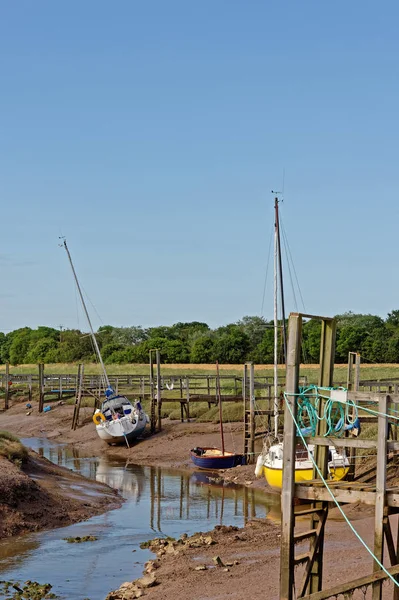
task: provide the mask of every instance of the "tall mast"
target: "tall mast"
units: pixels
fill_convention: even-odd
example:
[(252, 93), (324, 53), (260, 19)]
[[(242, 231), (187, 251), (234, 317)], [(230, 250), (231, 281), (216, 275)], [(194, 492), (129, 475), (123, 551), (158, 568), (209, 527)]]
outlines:
[(275, 437), (277, 437), (278, 431), (278, 412), (279, 408), (278, 403), (278, 280), (277, 276), (278, 268), (278, 200), (276, 196), (275, 201), (275, 218), (274, 241), (274, 431)]
[(110, 387), (110, 384), (101, 355), (100, 351), (94, 332), (92, 325), (86, 306), (80, 286), (75, 270), (69, 250), (67, 246), (66, 240), (64, 240), (63, 244), (65, 248), (72, 270), (75, 281), (79, 294), (82, 305), (87, 319), (89, 326), (94, 347), (101, 366), (103, 372), (103, 376), (107, 387)]
[(282, 261), (281, 254), (280, 231), (279, 214), (278, 203), (278, 199), (276, 196), (275, 200), (276, 226), (276, 232), (277, 238), (279, 274), (280, 296), (281, 305), (282, 321), (283, 340), (284, 358), (284, 362), (286, 362), (287, 350), (286, 322), (285, 319), (285, 302), (284, 297), (283, 276)]

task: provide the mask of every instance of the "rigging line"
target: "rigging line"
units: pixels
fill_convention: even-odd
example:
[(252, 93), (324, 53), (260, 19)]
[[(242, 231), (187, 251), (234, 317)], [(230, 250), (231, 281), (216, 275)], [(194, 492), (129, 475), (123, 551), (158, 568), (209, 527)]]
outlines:
[(297, 300), (295, 292), (291, 269), (290, 262), (288, 258), (289, 257), (288, 252), (286, 240), (286, 238), (283, 231), (283, 241), (287, 259), (286, 262), (288, 269), (290, 279), (291, 287), (293, 295), (295, 308), (297, 313), (298, 311), (299, 313)]
[(96, 314), (102, 324), (104, 324), (102, 319), (97, 310), (95, 306), (91, 300), (83, 286), (81, 285), (83, 291), (85, 295), (87, 300), (88, 300)]
[(367, 551), (378, 565), (393, 582), (395, 586), (399, 587), (399, 583), (394, 576), (392, 576), (371, 550), (347, 517), (343, 510), (322, 474), (321, 470), (319, 468), (315, 459), (310, 451), (305, 439), (291, 409), (290, 403), (288, 401), (287, 396), (292, 394), (284, 393), (284, 399), (292, 419), (295, 425), (300, 438), (301, 438), (311, 460), (319, 476), (327, 490), (349, 527)]
[(292, 265), (296, 282), (301, 300), (304, 310), (306, 313), (306, 309), (302, 294), (301, 289), (298, 278), (297, 273), (295, 268), (295, 264), (293, 260), (292, 255), (290, 248), (290, 246), (288, 241), (288, 237), (286, 233), (282, 218), (280, 218), (281, 226), (283, 234), (286, 240), (288, 250), (288, 254), (290, 258)]
[(271, 229), (267, 258), (267, 264), (264, 282), (263, 293), (261, 309), (261, 313), (260, 315), (262, 318), (263, 314), (265, 296), (267, 281), (268, 273), (269, 271), (271, 251), (271, 245), (273, 237), (273, 230), (274, 226), (272, 223)]

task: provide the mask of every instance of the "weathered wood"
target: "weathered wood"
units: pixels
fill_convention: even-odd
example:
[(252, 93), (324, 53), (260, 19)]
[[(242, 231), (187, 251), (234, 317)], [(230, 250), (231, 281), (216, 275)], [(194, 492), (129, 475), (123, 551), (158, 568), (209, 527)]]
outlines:
[[(386, 487), (386, 467), (387, 455), (386, 451), (387, 437), (387, 429), (388, 423), (386, 418), (388, 402), (388, 398), (386, 395), (379, 403), (378, 432), (377, 464), (376, 477), (375, 512), (374, 547), (374, 555), (379, 562), (383, 564), (384, 540), (384, 515)], [(372, 587), (372, 600), (382, 600), (382, 581), (376, 581)], [(375, 559), (373, 566), (374, 573), (380, 569), (379, 565)]]
[[(333, 385), (333, 377), (335, 350), (336, 324), (335, 319), (322, 320), (321, 333), (319, 386), (324, 387), (329, 387)], [(311, 543), (310, 551), (312, 555), (312, 559), (313, 563), (303, 588), (304, 594), (307, 586), (310, 593), (316, 592), (322, 590), (323, 572), (324, 534), (324, 524), (319, 531), (316, 547), (315, 543)], [(328, 472), (328, 447), (320, 445), (316, 445), (315, 450), (315, 458), (318, 468), (321, 472), (324, 478), (327, 478)], [(319, 419), (317, 427), (317, 435), (322, 437), (326, 433), (327, 427), (327, 422), (323, 419)], [(314, 529), (317, 525), (315, 517), (311, 516), (310, 523), (310, 528)], [(319, 405), (319, 417), (321, 417), (324, 407), (325, 400), (322, 400)], [(317, 469), (314, 469), (314, 477), (318, 477)]]
[(157, 428), (160, 433), (162, 430), (162, 421), (161, 417), (162, 403), (162, 392), (161, 369), (160, 356), (160, 352), (157, 348), (156, 353), (156, 367), (157, 389)]
[(44, 398), (44, 366), (41, 362), (38, 366), (39, 378), (39, 408), (38, 406), (39, 413), (43, 412)]
[(250, 412), (250, 428), (249, 459), (251, 463), (254, 462), (255, 444), (255, 399), (254, 376), (254, 367), (253, 363), (250, 363), (249, 368), (249, 390)]
[[(364, 587), (376, 582), (382, 582), (388, 578), (388, 576), (384, 571), (380, 570), (369, 575), (359, 578), (343, 584), (339, 584), (325, 591), (316, 592), (302, 597), (301, 600), (326, 600), (330, 598), (334, 598), (340, 595), (348, 594), (356, 590)], [(386, 569), (391, 575), (395, 575), (399, 574), (399, 565), (392, 567)]]
[[(312, 443), (323, 446), (334, 446), (338, 448), (346, 447), (350, 447), (360, 449), (366, 449), (377, 448), (377, 440), (366, 440), (355, 438), (335, 438), (316, 436), (314, 437), (305, 437), (307, 443)], [(399, 443), (397, 443), (398, 447), (399, 450)], [(396, 444), (393, 441), (392, 444)]]
[(296, 432), (296, 427), (291, 415), (288, 404), (295, 418), (296, 412), (296, 398), (292, 394), (298, 393), (299, 370), (301, 346), (302, 317), (297, 314), (291, 314), (289, 318), (289, 332), (287, 354), (287, 366), (286, 385), (287, 401), (285, 405), (284, 424), (283, 483), (281, 497), (281, 507), (282, 513), (280, 565), (280, 600), (293, 600), (294, 568), (294, 547), (293, 543), (294, 523), (294, 510), (293, 506), (294, 488)]
[(5, 410), (9, 410), (9, 395), (10, 381), (9, 366), (9, 362), (7, 361), (5, 365)]
[[(304, 572), (300, 588), (299, 597), (303, 596), (305, 594), (310, 582), (315, 562), (319, 554), (322, 550), (321, 545), (324, 541), (324, 531), (328, 513), (328, 504), (326, 504), (322, 510), (318, 514), (318, 521), (315, 527), (315, 537), (312, 539), (309, 552), (310, 557)], [(315, 522), (315, 516), (313, 513), (311, 522)]]

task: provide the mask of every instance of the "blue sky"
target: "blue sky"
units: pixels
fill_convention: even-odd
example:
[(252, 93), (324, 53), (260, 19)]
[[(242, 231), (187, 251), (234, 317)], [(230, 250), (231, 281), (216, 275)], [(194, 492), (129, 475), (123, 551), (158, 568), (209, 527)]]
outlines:
[[(280, 189), (285, 171), (282, 214), (307, 312), (331, 315), (349, 310), (383, 315), (399, 306), (397, 271), (399, 96), (397, 23), (399, 8), (395, 2), (279, 2), (231, 0), (176, 1), (94, 0), (60, 2), (22, 0), (0, 4), (0, 191), (1, 195), (0, 296), (0, 331), (27, 325), (84, 326), (65, 253), (58, 246), (58, 235), (66, 236), (83, 286), (105, 324), (148, 326), (200, 319), (215, 327), (260, 312), (273, 212), (273, 189)], [(272, 318), (272, 282), (269, 275), (264, 314)], [(287, 281), (287, 311), (296, 309)], [(102, 324), (94, 313), (94, 326)]]

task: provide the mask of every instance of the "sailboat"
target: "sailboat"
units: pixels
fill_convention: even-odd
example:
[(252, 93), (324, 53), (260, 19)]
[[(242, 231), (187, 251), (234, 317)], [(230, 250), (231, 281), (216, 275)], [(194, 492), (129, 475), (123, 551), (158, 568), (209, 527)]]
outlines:
[(244, 455), (226, 451), (224, 441), (223, 418), (220, 385), (219, 365), (216, 361), (216, 372), (217, 370), (216, 386), (219, 408), (220, 433), (221, 437), (221, 449), (210, 447), (195, 447), (190, 452), (191, 459), (195, 466), (200, 468), (210, 470), (225, 469), (245, 464), (245, 459)]
[[(279, 201), (276, 196), (275, 203), (274, 251), (274, 437), (277, 443), (272, 444), (269, 448), (265, 448), (258, 457), (254, 474), (258, 477), (263, 475), (271, 489), (282, 490), (283, 472), (283, 442), (279, 441), (278, 426), (279, 405), (278, 388), (278, 334), (279, 330), (278, 319), (278, 291), (280, 290), (281, 311), (282, 315), (283, 349), (285, 360), (287, 347), (286, 338), (285, 313), (282, 263), (281, 256), (279, 206)], [(313, 480), (313, 462), (312, 458), (314, 449), (313, 445), (308, 445), (308, 451), (303, 444), (298, 444), (296, 449), (295, 464), (295, 483)], [(349, 471), (349, 462), (343, 449), (340, 454), (333, 445), (329, 446), (328, 468), (329, 478), (333, 480), (343, 479)]]
[(149, 424), (149, 418), (143, 409), (140, 402), (136, 400), (133, 405), (126, 397), (115, 392), (110, 383), (100, 351), (90, 318), (67, 244), (64, 238), (63, 245), (67, 254), (80, 298), (90, 330), (90, 333), (95, 351), (102, 371), (102, 378), (105, 391), (105, 400), (101, 403), (101, 408), (96, 410), (93, 416), (93, 421), (96, 427), (96, 431), (100, 438), (109, 444), (120, 444), (125, 443), (129, 448), (131, 442), (143, 433), (148, 422)]

